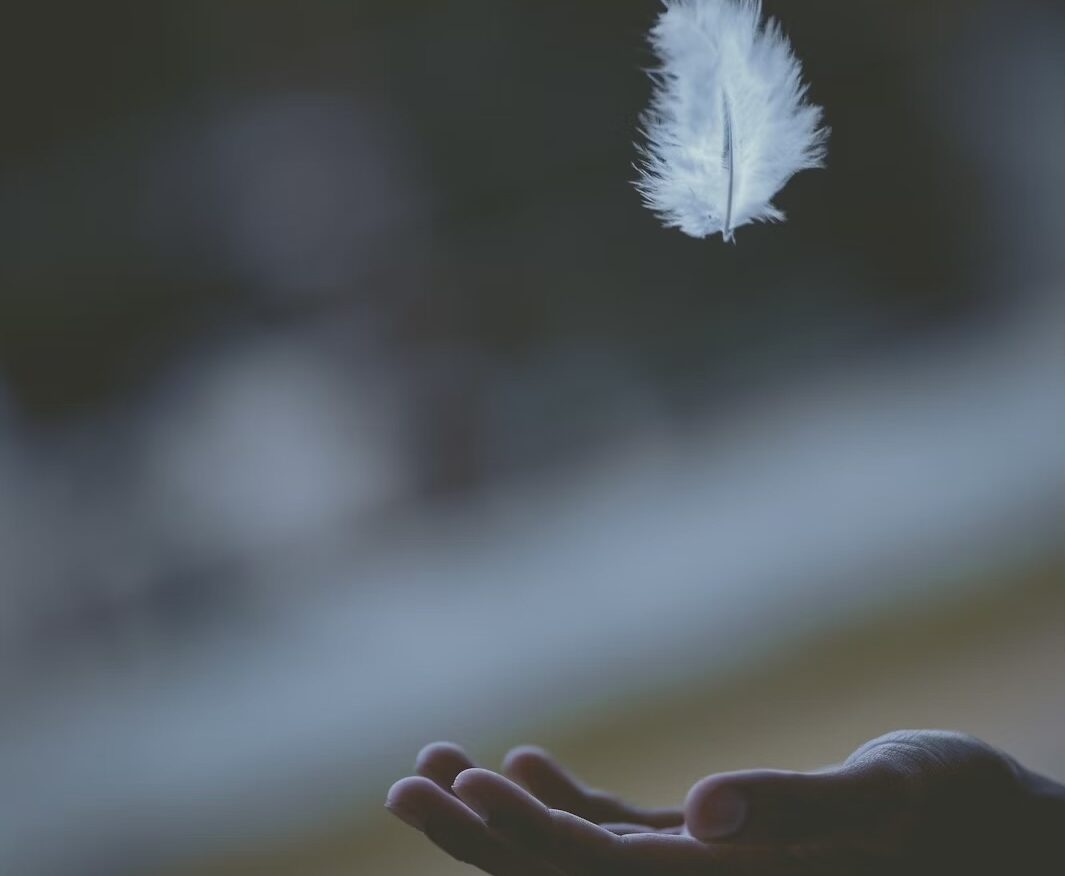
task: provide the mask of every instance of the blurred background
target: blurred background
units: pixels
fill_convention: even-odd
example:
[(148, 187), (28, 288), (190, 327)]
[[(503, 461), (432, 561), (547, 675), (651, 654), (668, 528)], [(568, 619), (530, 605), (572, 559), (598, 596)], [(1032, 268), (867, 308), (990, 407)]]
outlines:
[(864, 740), (897, 727), (942, 726), (980, 734), (1044, 773), (1065, 779), (1065, 593), (1061, 585), (1064, 10), (1058, 2), (773, 2), (832, 129), (827, 169), (798, 175), (778, 198), (788, 223), (739, 229), (736, 246), (661, 229), (630, 186), (638, 115), (648, 98), (646, 31), (660, 8), (653, 0), (187, 2), (26, 4), (6, 17), (0, 214), (0, 871), (14, 876), (465, 873), (382, 812), (383, 794), (427, 740), (458, 739), (488, 766), (515, 742), (545, 743), (592, 781), (653, 804), (674, 802), (704, 773), (751, 766), (806, 768), (841, 759)]

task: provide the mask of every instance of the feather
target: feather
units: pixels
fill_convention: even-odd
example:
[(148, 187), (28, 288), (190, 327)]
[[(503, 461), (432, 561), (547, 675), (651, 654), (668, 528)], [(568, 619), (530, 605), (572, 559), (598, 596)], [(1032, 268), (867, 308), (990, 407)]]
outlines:
[(640, 119), (645, 142), (635, 184), (646, 204), (665, 223), (699, 239), (719, 232), (729, 242), (736, 228), (754, 221), (779, 221), (785, 217), (771, 200), (796, 171), (823, 166), (828, 130), (821, 125), (822, 110), (807, 101), (801, 68), (778, 24), (771, 18), (763, 24), (760, 0), (664, 0), (665, 7), (650, 32), (650, 42), (662, 65), (650, 72), (654, 85), (650, 106)]

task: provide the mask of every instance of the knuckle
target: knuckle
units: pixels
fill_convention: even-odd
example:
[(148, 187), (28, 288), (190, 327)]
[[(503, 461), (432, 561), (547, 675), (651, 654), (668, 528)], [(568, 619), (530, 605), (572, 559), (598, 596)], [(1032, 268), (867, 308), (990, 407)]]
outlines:
[(1017, 765), (990, 745), (970, 735), (951, 731), (919, 731), (905, 730), (888, 733), (861, 746), (847, 761), (848, 766), (866, 769), (879, 769), (899, 777), (906, 789), (923, 795), (931, 791), (947, 791), (962, 795), (966, 790), (1007, 791), (1017, 783)]

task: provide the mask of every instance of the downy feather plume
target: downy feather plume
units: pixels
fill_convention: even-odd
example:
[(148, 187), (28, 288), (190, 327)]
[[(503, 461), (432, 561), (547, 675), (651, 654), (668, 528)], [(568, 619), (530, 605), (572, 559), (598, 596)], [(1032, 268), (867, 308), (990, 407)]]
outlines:
[(655, 84), (651, 104), (640, 120), (646, 140), (636, 186), (646, 203), (665, 224), (698, 238), (718, 233), (731, 242), (735, 228), (754, 221), (778, 221), (785, 217), (770, 201), (795, 172), (823, 165), (827, 135), (820, 108), (807, 102), (800, 64), (775, 20), (762, 23), (761, 0), (664, 0), (665, 8), (650, 32), (650, 42), (662, 65), (650, 73)]

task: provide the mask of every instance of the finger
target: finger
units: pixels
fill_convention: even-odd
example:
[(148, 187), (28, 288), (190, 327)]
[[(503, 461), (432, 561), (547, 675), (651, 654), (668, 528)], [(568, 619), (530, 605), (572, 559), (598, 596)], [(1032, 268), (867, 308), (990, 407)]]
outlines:
[(402, 779), (393, 785), (388, 794), (386, 808), (407, 824), (422, 832), (436, 845), (456, 860), (473, 866), (492, 876), (559, 876), (555, 872), (520, 850), (510, 846), (490, 831), (482, 819), (456, 798), (425, 777), (417, 776)]
[(683, 826), (672, 827), (668, 828), (655, 828), (648, 825), (632, 824), (634, 823), (605, 822), (600, 825), (603, 829), (608, 830), (617, 835), (625, 835), (639, 833), (680, 834), (683, 830)]
[(903, 810), (905, 790), (903, 776), (879, 763), (869, 762), (859, 766), (845, 766), (814, 773), (756, 770), (713, 775), (698, 782), (689, 793), (685, 804), (686, 828), (691, 835), (705, 842), (731, 841), (741, 843), (806, 841), (869, 826)]
[(493, 830), (519, 848), (526, 850), (569, 876), (594, 876), (617, 873), (616, 854), (619, 848), (620, 838), (597, 825), (570, 813), (550, 808), (519, 786), (500, 775), (481, 769), (473, 769), (462, 773), (455, 782), (454, 789), (458, 797), (480, 815)]
[(645, 808), (629, 804), (607, 793), (587, 788), (563, 768), (543, 749), (524, 745), (509, 752), (504, 761), (504, 773), (522, 785), (549, 807), (566, 811), (592, 822), (623, 822), (647, 825), (653, 828), (675, 827), (684, 823), (682, 810)]
[(449, 793), (456, 777), (465, 770), (476, 766), (462, 748), (454, 743), (446, 742), (434, 742), (424, 747), (418, 754), (415, 761), (415, 770), (417, 774), (429, 779)]

